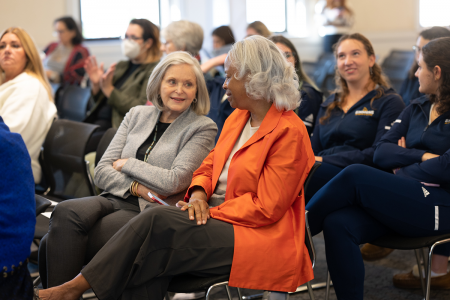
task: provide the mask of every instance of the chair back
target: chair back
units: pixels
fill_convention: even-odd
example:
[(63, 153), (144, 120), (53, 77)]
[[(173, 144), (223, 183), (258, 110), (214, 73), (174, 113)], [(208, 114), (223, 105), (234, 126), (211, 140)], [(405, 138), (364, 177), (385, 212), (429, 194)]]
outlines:
[[(305, 211), (305, 243), (307, 247), (310, 258), (312, 263), (312, 267), (314, 268), (316, 259), (315, 256), (315, 250), (309, 225), (308, 218), (308, 211)], [(311, 179), (313, 175), (321, 165), (321, 162), (316, 161), (310, 171), (304, 183), (304, 190), (303, 192), (305, 193)]]
[(88, 178), (85, 158), (87, 142), (93, 133), (100, 126), (90, 124), (65, 120), (56, 120), (53, 123), (44, 142), (42, 159), (45, 170), (44, 174), (48, 174), (48, 182), (50, 190), (48, 194), (63, 199), (76, 198), (95, 195)]
[(382, 70), (389, 79), (392, 87), (398, 92), (400, 89), (402, 84), (408, 73), (415, 58), (415, 53), (412, 51), (392, 50), (388, 56), (386, 57), (381, 65)]
[(313, 74), (312, 79), (323, 93), (325, 97), (329, 96), (331, 91), (335, 90), (334, 78), (335, 76), (336, 60), (333, 53), (323, 53), (316, 64), (315, 71)]
[(103, 155), (104, 154), (115, 135), (118, 129), (114, 128), (109, 128), (104, 134), (100, 140), (100, 141), (97, 147), (96, 154), (95, 162), (95, 166), (97, 166)]
[(48, 208), (51, 204), (50, 200), (47, 199), (39, 195), (35, 194), (36, 208), (36, 216), (38, 216)]
[(89, 100), (91, 96), (91, 92), (90, 88), (82, 88), (78, 86), (70, 85), (63, 89), (57, 103), (58, 114), (61, 119), (66, 119), (74, 121), (81, 122), (85, 119), (87, 111)]

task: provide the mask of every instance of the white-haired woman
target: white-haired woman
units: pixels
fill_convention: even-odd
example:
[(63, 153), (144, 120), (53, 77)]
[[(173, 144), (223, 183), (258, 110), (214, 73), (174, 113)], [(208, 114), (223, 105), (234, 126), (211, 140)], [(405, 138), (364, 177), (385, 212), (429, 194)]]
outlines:
[(161, 51), (168, 54), (174, 51), (185, 51), (189, 53), (199, 60), (200, 60), (199, 53), (202, 47), (203, 41), (204, 36), (202, 27), (199, 24), (185, 20), (181, 20), (170, 23), (167, 27), (162, 30), (162, 37), (166, 40), (161, 46)]
[(217, 127), (206, 115), (209, 109), (209, 100), (203, 76), (198, 61), (185, 52), (176, 52), (169, 55), (157, 65), (151, 75), (147, 89), (148, 98), (155, 106), (136, 106), (126, 115), (115, 136), (95, 170), (95, 184), (105, 191), (99, 196), (64, 201), (56, 206), (53, 212), (49, 232), (40, 247), (40, 272), (44, 287), (51, 287), (59, 285), (71, 279), (79, 273), (83, 265), (125, 224), (147, 206), (158, 205), (154, 204), (148, 193), (164, 199), (174, 194), (181, 193), (176, 199), (180, 199), (188, 187), (194, 172), (213, 147)]
[[(302, 190), (304, 181), (314, 161), (314, 157), (306, 128), (292, 110), (298, 106), (299, 92), (294, 68), (286, 59), (274, 43), (260, 36), (253, 36), (233, 45), (225, 64), (227, 78), (224, 84), (231, 105), (237, 108), (227, 121), (217, 145), (195, 173), (184, 200), (177, 203), (180, 208), (163, 206), (144, 210), (140, 215), (129, 222), (104, 246), (76, 278), (58, 287), (40, 292), (41, 299), (57, 299), (63, 295), (67, 299), (77, 299), (87, 288), (92, 288), (99, 299), (134, 299), (132, 295), (142, 295), (142, 299), (163, 299), (171, 278), (175, 275), (185, 273), (204, 275), (230, 274), (229, 285), (246, 288), (288, 292), (313, 278), (311, 263), (304, 241), (304, 199)], [(225, 202), (211, 209), (208, 203), (213, 198), (218, 205), (220, 197)]]

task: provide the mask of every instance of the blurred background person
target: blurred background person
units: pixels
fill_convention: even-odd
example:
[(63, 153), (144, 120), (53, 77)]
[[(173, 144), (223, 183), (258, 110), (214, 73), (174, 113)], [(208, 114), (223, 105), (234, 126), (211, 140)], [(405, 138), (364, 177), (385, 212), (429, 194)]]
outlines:
[(424, 95), (419, 90), (419, 83), (418, 79), (415, 75), (418, 68), (418, 60), (421, 53), (422, 49), (426, 44), (432, 40), (443, 37), (450, 37), (450, 30), (444, 27), (435, 26), (431, 28), (423, 30), (419, 35), (416, 42), (415, 46), (413, 46), (415, 53), (415, 59), (408, 74), (408, 76), (404, 81), (400, 89), (399, 93), (402, 97), (406, 105), (410, 105), (410, 101), (420, 97)]
[(30, 158), (23, 140), (19, 134), (11, 132), (0, 116), (0, 155), (4, 161), (0, 166), (0, 173), (4, 175), (0, 179), (0, 264), (2, 271), (0, 275), (0, 299), (33, 299), (33, 286), (30, 274), (27, 268), (27, 259), (30, 254), (30, 246), (33, 240), (36, 220), (35, 211), (34, 184)]
[(235, 42), (234, 34), (229, 26), (221, 26), (217, 28), (212, 32), (213, 43), (213, 47), (212, 56), (215, 57), (219, 55), (228, 53), (232, 46)]
[(248, 25), (246, 31), (247, 37), (249, 36), (256, 35), (260, 35), (267, 38), (272, 35), (272, 34), (265, 24), (260, 21), (255, 21), (249, 24)]
[(111, 66), (105, 74), (103, 70), (103, 63), (98, 66), (95, 56), (92, 56), (87, 59), (84, 66), (91, 82), (93, 107), (89, 111), (85, 120), (87, 122), (100, 125), (100, 129), (94, 134), (88, 146), (88, 151), (95, 151), (98, 142), (105, 131), (110, 127), (117, 128), (119, 127), (126, 113), (133, 107), (139, 105), (143, 105), (147, 102), (146, 87), (150, 76), (153, 70), (161, 58), (160, 45), (159, 28), (147, 19), (133, 19), (129, 24), (122, 42), (122, 53), (130, 59), (128, 60), (119, 62)]
[(54, 32), (58, 39), (58, 42), (51, 43), (44, 51), (46, 55), (44, 63), (45, 72), (48, 78), (52, 83), (71, 84), (79, 85), (85, 75), (84, 63), (89, 54), (88, 49), (81, 45), (83, 38), (80, 29), (72, 17), (62, 17), (54, 21)]
[(315, 121), (321, 105), (323, 101), (323, 95), (312, 80), (307, 75), (303, 70), (299, 55), (295, 47), (290, 40), (281, 35), (277, 35), (269, 37), (269, 40), (273, 41), (284, 55), (289, 62), (293, 64), (299, 79), (299, 87), (301, 99), (301, 104), (295, 111), (307, 128), (309, 135), (313, 132)]
[(0, 115), (11, 131), (21, 135), (29, 152), (33, 173), (35, 183), (39, 183), (41, 178), (41, 169), (38, 158), (43, 142), (57, 112), (56, 108), (53, 102), (52, 94), (50, 85), (45, 75), (43, 65), (37, 49), (31, 38), (25, 30), (17, 27), (10, 27), (4, 31), (0, 39)]
[(348, 34), (354, 22), (354, 15), (352, 10), (350, 9), (345, 0), (322, 0), (317, 3), (315, 8), (316, 14), (316, 18), (320, 26), (319, 33), (323, 38), (323, 51), (326, 53), (333, 53), (333, 46), (344, 34)]

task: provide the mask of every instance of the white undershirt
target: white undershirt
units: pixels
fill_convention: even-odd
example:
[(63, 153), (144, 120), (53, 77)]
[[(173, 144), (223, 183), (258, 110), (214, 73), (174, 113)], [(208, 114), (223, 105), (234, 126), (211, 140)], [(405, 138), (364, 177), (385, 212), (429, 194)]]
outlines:
[(431, 120), (432, 116), (432, 112), (434, 108), (435, 104), (434, 102), (432, 105), (431, 103), (431, 106), (429, 116), (429, 121), (428, 125), (429, 125), (433, 122)]
[(229, 156), (227, 161), (224, 166), (218, 180), (218, 185), (217, 183), (216, 189), (223, 190), (221, 191), (226, 191), (227, 184), (228, 170), (232, 159), (235, 153), (254, 135), (259, 128), (259, 126), (257, 127), (251, 127), (250, 120), (251, 122), (251, 118), (249, 118), (249, 119), (242, 131), (239, 138), (237, 140)]

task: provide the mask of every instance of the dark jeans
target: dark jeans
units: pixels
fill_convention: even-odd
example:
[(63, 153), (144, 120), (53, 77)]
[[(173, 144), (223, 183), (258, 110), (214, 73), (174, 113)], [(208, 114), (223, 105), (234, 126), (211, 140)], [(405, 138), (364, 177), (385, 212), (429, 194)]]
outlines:
[(137, 216), (131, 220), (114, 235), (81, 272), (93, 289), (99, 299), (147, 299), (162, 300), (172, 277), (179, 274), (190, 273), (200, 276), (204, 276), (228, 274), (231, 270), (234, 248), (234, 229), (232, 224), (209, 218), (206, 225), (197, 225), (196, 221), (189, 220), (187, 211), (181, 211), (178, 207), (159, 206), (151, 209), (147, 208)]
[[(306, 207), (309, 212), (309, 222), (312, 234), (315, 235), (322, 231), (325, 239), (327, 263), (338, 299), (363, 299), (364, 267), (359, 244), (370, 242), (392, 231), (411, 237), (429, 236), (450, 233), (450, 194), (442, 188), (423, 186), (420, 182), (400, 177), (377, 169), (362, 165), (353, 165), (346, 168), (321, 189), (311, 200)], [(422, 188), (426, 189), (429, 193), (426, 197)]]
[(64, 201), (58, 204), (53, 211), (50, 221), (49, 233), (41, 241), (39, 249), (39, 270), (44, 288), (60, 285), (74, 278), (90, 260), (117, 231), (140, 212), (139, 207), (113, 196), (107, 196), (108, 199), (102, 196), (96, 196)]

